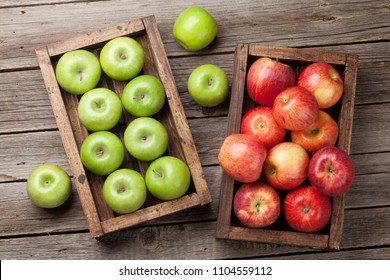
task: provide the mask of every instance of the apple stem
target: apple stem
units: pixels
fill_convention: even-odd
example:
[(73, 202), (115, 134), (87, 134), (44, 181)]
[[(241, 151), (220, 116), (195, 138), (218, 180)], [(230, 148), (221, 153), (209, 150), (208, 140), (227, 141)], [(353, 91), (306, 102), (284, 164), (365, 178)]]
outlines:
[(96, 150), (96, 155), (99, 157), (103, 156), (105, 152), (104, 148), (100, 147)]
[(319, 133), (319, 129), (317, 128), (314, 129), (310, 131), (312, 135), (315, 135)]
[(138, 100), (136, 99), (141, 100), (145, 98), (145, 94), (143, 93), (139, 94), (138, 96), (134, 96), (133, 99), (134, 100)]
[(97, 109), (101, 108), (101, 104), (99, 102), (95, 102), (96, 108), (99, 108)]
[(328, 164), (327, 167), (327, 171), (330, 173), (336, 173), (336, 170), (331, 166), (333, 165)]
[(125, 60), (126, 59), (126, 55), (123, 53), (120, 54), (120, 59)]
[(80, 80), (81, 82), (83, 78), (83, 73), (80, 69), (78, 73), (79, 74)]
[(160, 178), (164, 177), (163, 176), (162, 172), (159, 172), (153, 169), (153, 173), (154, 173)]

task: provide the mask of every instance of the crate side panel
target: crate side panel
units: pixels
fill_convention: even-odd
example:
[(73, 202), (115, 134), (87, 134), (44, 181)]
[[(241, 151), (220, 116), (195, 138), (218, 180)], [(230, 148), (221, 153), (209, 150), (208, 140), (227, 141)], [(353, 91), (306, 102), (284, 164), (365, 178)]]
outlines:
[[(343, 97), (340, 111), (338, 119), (339, 133), (338, 147), (349, 154), (350, 150), (352, 133), (354, 106), (356, 91), (356, 85), (358, 61), (358, 57), (354, 55), (347, 55), (346, 63), (343, 75), (344, 89)], [(329, 244), (329, 248), (339, 250), (341, 241), (343, 229), (344, 213), (346, 194), (341, 195), (333, 198), (332, 212)]]
[(81, 201), (83, 210), (92, 236), (96, 237), (102, 235), (103, 231), (101, 227), (99, 218), (93, 198), (93, 196), (90, 190), (88, 181), (86, 177), (84, 169), (80, 159), (78, 149), (68, 117), (65, 105), (58, 85), (56, 80), (54, 71), (50, 57), (47, 49), (38, 49), (36, 52), (38, 61), (49, 97), (56, 120), (57, 124), (71, 170), (75, 179), (74, 181)]
[(305, 49), (291, 48), (272, 46), (266, 46), (255, 44), (249, 44), (249, 55), (254, 56), (265, 56), (270, 57), (275, 59), (280, 58), (287, 60), (303, 62), (314, 62), (325, 61), (331, 64), (341, 65), (345, 65), (346, 55), (342, 53), (331, 52), (327, 51)]
[(116, 25), (116, 26), (101, 30), (96, 31), (70, 38), (66, 40), (60, 42), (54, 43), (48, 46), (48, 51), (50, 56), (55, 56), (60, 55), (73, 50), (82, 48), (87, 49), (92, 49), (102, 45), (104, 43), (116, 37), (125, 36), (131, 34), (135, 36), (140, 33), (144, 32), (145, 28), (141, 19), (136, 20), (128, 21)]
[(268, 243), (289, 245), (302, 246), (306, 246), (314, 248), (328, 248), (328, 235), (316, 234), (308, 234), (296, 232), (289, 232), (274, 230), (258, 229), (254, 229), (239, 227), (230, 227), (229, 236), (230, 239), (241, 240), (256, 242)]
[[(245, 90), (245, 85), (248, 51), (248, 45), (244, 44), (241, 44), (236, 47), (234, 62), (233, 77), (229, 110), (229, 117), (227, 131), (227, 135), (239, 132), (243, 107)], [(234, 180), (224, 172), (223, 174), (220, 189), (220, 195), (219, 208), (217, 220), (216, 233), (216, 238), (228, 238), (231, 219), (234, 185)]]
[(178, 199), (164, 202), (151, 206), (141, 209), (133, 213), (118, 216), (112, 219), (107, 220), (102, 222), (102, 226), (105, 234), (115, 232), (123, 229), (132, 227), (167, 215), (172, 214), (179, 211), (200, 205), (199, 198), (197, 194), (189, 194), (191, 195), (186, 195)]
[(180, 141), (188, 165), (190, 169), (192, 178), (201, 204), (207, 204), (211, 202), (211, 197), (199, 158), (188, 122), (185, 115), (184, 109), (181, 102), (173, 76), (158, 29), (157, 24), (154, 17), (148, 17), (143, 20), (148, 34), (149, 42), (159, 73), (160, 78), (166, 88), (166, 94), (168, 102), (176, 128), (180, 133)]

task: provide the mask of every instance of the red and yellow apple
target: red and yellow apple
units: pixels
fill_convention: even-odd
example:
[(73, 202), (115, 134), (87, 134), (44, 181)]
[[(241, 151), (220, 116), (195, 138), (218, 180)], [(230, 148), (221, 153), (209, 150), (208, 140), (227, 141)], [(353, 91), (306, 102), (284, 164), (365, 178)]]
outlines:
[(282, 92), (278, 94), (274, 101), (273, 108), (273, 115), (275, 120), (278, 124), (286, 129), (291, 130), (302, 130), (304, 129), (315, 121), (318, 111), (318, 105), (316, 100), (312, 94), (307, 90), (301, 87), (294, 86), (288, 88)]
[(335, 146), (338, 136), (338, 125), (336, 122), (329, 114), (320, 109), (314, 122), (304, 129), (300, 131), (291, 131), (291, 138), (292, 142), (296, 143), (302, 146), (308, 153), (312, 155), (318, 150), (324, 147), (329, 146)]
[(298, 78), (298, 86), (304, 87), (311, 92), (315, 97), (317, 101), (320, 108), (328, 108), (336, 104), (341, 97), (344, 89), (343, 81), (340, 75), (336, 69), (329, 64), (324, 62), (317, 62), (309, 65), (303, 69)]
[(275, 98), (280, 92), (289, 87), (295, 85), (296, 81), (296, 75), (293, 69), (288, 65), (267, 57), (263, 57), (256, 60), (250, 67), (247, 74), (247, 88), (248, 94), (252, 100), (261, 105), (272, 106)]
[(242, 118), (241, 123), (241, 133), (247, 134), (251, 134), (257, 136), (259, 140), (263, 142), (267, 150), (280, 143), (284, 140), (286, 134), (286, 130), (275, 122), (271, 107), (263, 106), (258, 106), (246, 112)]
[(263, 143), (258, 140), (256, 136), (247, 134), (231, 134), (225, 138), (218, 155), (218, 161), (224, 172), (237, 181), (245, 183), (253, 182), (259, 179), (262, 173), (263, 164), (266, 157), (266, 149)]
[(276, 190), (267, 184), (259, 181), (254, 182), (241, 185), (235, 194), (233, 205), (234, 212), (239, 221), (246, 226), (252, 228), (262, 228), (273, 224), (278, 218), (281, 211), (279, 195)]
[(309, 233), (317, 232), (324, 228), (329, 222), (331, 215), (331, 203), (329, 197), (328, 197), (317, 192), (313, 186), (302, 186), (288, 192), (283, 202), (285, 219), (288, 225), (293, 229), (297, 231)]
[(285, 190), (290, 190), (302, 184), (306, 180), (309, 161), (309, 157), (306, 151), (298, 144), (290, 142), (283, 142), (276, 145), (268, 151), (264, 164), (263, 172), (265, 178), (270, 185), (278, 189)]
[(354, 178), (354, 167), (350, 156), (344, 151), (336, 147), (324, 147), (316, 152), (311, 158), (308, 169), (308, 178), (310, 182), (317, 191), (324, 195), (331, 196), (335, 196), (343, 194), (349, 189), (353, 182)]

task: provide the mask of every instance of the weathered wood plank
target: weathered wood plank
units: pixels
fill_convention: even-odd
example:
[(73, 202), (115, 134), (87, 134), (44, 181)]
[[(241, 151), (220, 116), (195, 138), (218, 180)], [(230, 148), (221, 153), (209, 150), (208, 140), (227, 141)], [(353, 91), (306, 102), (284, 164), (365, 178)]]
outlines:
[[(49, 233), (75, 231), (88, 231), (88, 229), (77, 192), (73, 183), (73, 190), (71, 198), (62, 206), (57, 209), (46, 210), (34, 206), (29, 199), (26, 192), (26, 182), (18, 182), (0, 183), (0, 191), (1, 195), (0, 202), (0, 236), (12, 236), (45, 233)], [(161, 218), (159, 218), (148, 223), (149, 225), (160, 224), (201, 221), (215, 219), (217, 215), (219, 199), (219, 191), (218, 187), (221, 179), (222, 171), (218, 166), (204, 167), (205, 176), (206, 180), (210, 187), (210, 190), (213, 200), (211, 204), (200, 207), (196, 207), (189, 209)]]
[(88, 230), (79, 199), (74, 184), (71, 196), (67, 202), (58, 208), (52, 209), (45, 209), (34, 206), (28, 197), (26, 191), (26, 182), (18, 182), (14, 183), (6, 183), (0, 184), (0, 192), (2, 195), (0, 206), (0, 218), (1, 222), (0, 229), (0, 236), (14, 236), (26, 234), (51, 234), (57, 232)]
[(104, 0), (26, 0), (22, 1), (8, 0), (0, 0), (0, 8), (18, 7), (22, 8), (23, 7), (30, 6), (45, 5), (62, 4), (70, 2), (89, 2), (106, 1)]
[[(316, 252), (312, 249), (301, 247), (285, 246), (248, 242), (225, 240), (215, 240), (215, 222), (195, 223), (146, 227), (116, 233), (105, 237), (99, 241), (91, 238), (88, 233), (62, 234), (4, 239), (0, 239), (0, 259), (7, 259), (147, 259), (226, 259), (276, 256), (287, 254), (309, 252)], [(344, 232), (341, 244), (342, 251), (353, 248), (359, 248), (390, 245), (390, 237), (388, 233), (388, 225), (390, 221), (390, 207), (353, 210), (347, 210), (345, 214), (345, 221)], [(337, 258), (338, 251), (333, 256)]]
[(379, 104), (362, 106), (355, 106), (352, 135), (352, 140), (351, 153), (383, 152), (390, 151), (390, 110), (390, 103)]
[[(272, 44), (284, 46), (313, 46), (389, 40), (390, 28), (388, 24), (388, 6), (384, 0), (354, 2), (354, 5), (337, 1), (319, 2), (315, 3), (298, 1), (280, 1), (276, 2), (271, 0), (259, 2), (251, 1), (232, 2), (227, 0), (213, 3), (205, 0), (196, 2), (198, 6), (205, 6), (216, 19), (219, 25), (217, 40), (205, 51), (210, 52), (220, 52), (222, 49), (232, 51), (237, 43), (252, 43)], [(88, 32), (107, 27), (126, 20), (134, 19), (150, 15), (156, 15), (168, 55), (172, 56), (189, 54), (174, 41), (172, 33), (172, 27), (175, 19), (181, 11), (194, 3), (187, 1), (181, 1), (172, 5), (166, 5), (164, 1), (159, 0), (150, 5), (145, 5), (141, 2), (131, 2), (131, 9), (122, 9), (126, 5), (125, 0), (120, 0), (113, 6), (111, 2), (71, 3), (60, 5), (35, 6), (0, 9), (0, 30), (1, 46), (4, 51), (0, 55), (0, 70), (37, 66), (34, 55), (34, 49), (82, 33)], [(367, 18), (367, 9), (371, 16)]]
[(46, 131), (48, 132), (34, 133), (10, 134), (0, 135), (0, 182), (8, 182), (22, 180), (26, 180), (30, 172), (39, 165), (45, 163), (50, 163), (58, 165), (65, 169), (70, 175), (70, 170), (61, 139), (58, 131)]
[(261, 258), (255, 258), (257, 259), (280, 260), (333, 260), (337, 259), (348, 260), (390, 260), (390, 247), (382, 247), (384, 248), (362, 249), (348, 250), (344, 250), (336, 252), (325, 252), (309, 253), (292, 255), (271, 257)]

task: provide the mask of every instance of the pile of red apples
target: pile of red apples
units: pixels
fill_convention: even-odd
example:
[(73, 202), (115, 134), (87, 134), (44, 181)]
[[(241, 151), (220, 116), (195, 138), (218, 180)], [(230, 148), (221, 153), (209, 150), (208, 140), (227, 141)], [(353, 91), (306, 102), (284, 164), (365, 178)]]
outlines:
[(340, 195), (347, 191), (354, 179), (354, 168), (349, 155), (335, 146), (337, 142), (339, 129), (337, 123), (328, 112), (341, 99), (344, 88), (343, 81), (337, 70), (326, 62), (317, 62), (306, 65), (298, 75), (291, 66), (267, 57), (260, 57), (249, 68), (246, 79), (246, 87), (249, 97), (255, 102), (256, 106), (244, 114), (241, 120), (241, 129), (240, 133), (230, 135), (224, 140), (218, 156), (219, 163), (223, 170), (239, 184), (234, 196), (233, 207), (236, 217), (244, 226), (252, 228), (263, 228), (273, 225), (282, 214), (289, 227), (296, 231), (311, 233), (317, 232), (327, 226), (331, 216), (331, 197)]

